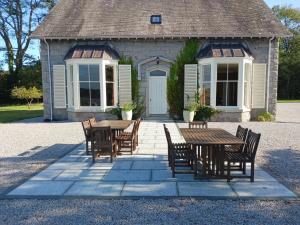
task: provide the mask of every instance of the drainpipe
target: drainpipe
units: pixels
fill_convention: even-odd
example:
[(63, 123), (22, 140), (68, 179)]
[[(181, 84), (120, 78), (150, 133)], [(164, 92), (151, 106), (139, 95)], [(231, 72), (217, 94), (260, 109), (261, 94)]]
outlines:
[(49, 88), (50, 100), (49, 98), (50, 102), (50, 121), (54, 120), (53, 119), (52, 104), (52, 85), (51, 70), (50, 54), (50, 47), (46, 39), (44, 37), (44, 41), (47, 46), (48, 63), (48, 69), (49, 83), (50, 87)]
[(267, 88), (266, 103), (266, 111), (269, 112), (269, 89), (270, 83), (269, 85), (270, 79), (270, 71), (271, 65), (270, 67), (271, 61), (271, 55), (272, 41), (276, 38), (274, 37), (273, 37), (269, 39), (269, 46), (268, 59), (267, 80)]

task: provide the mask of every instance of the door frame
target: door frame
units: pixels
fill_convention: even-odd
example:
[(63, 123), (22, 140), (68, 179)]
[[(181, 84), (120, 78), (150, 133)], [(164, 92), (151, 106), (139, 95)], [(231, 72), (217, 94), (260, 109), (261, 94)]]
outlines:
[[(168, 76), (169, 78), (170, 68), (168, 66), (164, 65), (156, 65), (154, 66), (149, 68), (148, 67), (146, 71), (147, 83), (146, 100), (146, 116), (149, 117), (150, 113), (150, 72), (157, 70), (158, 70), (162, 71), (166, 73), (166, 83), (167, 81)], [(167, 92), (166, 95), (167, 110), (166, 115), (168, 112), (169, 108), (167, 100)], [(167, 85), (166, 87), (166, 93), (167, 91)]]

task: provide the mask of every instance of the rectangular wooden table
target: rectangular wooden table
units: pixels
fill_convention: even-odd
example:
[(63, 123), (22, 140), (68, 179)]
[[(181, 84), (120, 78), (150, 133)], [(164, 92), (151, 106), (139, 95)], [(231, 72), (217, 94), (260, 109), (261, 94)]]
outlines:
[[(199, 129), (195, 129), (181, 128), (180, 130), (182, 135), (187, 143), (192, 144), (195, 150), (201, 147), (201, 155), (203, 166), (203, 176), (206, 178), (213, 178), (211, 177), (220, 178), (225, 178), (224, 171), (224, 155), (225, 157), (224, 150), (226, 145), (241, 145), (245, 144), (243, 140), (240, 139), (226, 131), (222, 129), (217, 128)], [(199, 154), (197, 158), (200, 158)]]
[(100, 121), (95, 122), (97, 123), (92, 124), (92, 127), (111, 127), (112, 132), (113, 134), (113, 138), (114, 138), (121, 132), (128, 128), (134, 121), (132, 120), (104, 120)]

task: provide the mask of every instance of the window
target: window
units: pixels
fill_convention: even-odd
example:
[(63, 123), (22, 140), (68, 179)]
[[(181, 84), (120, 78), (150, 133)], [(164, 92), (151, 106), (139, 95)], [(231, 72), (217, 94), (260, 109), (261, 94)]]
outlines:
[(166, 72), (161, 70), (155, 70), (150, 72), (150, 76), (166, 76)]
[(210, 106), (210, 101), (211, 79), (211, 65), (203, 65), (202, 68), (201, 74), (202, 74), (200, 87), (201, 103), (204, 105)]
[(79, 65), (79, 73), (80, 93), (80, 106), (100, 106), (100, 82), (99, 69), (99, 65)]
[(161, 22), (161, 15), (152, 15), (150, 19), (151, 24), (161, 24), (162, 20)]
[(238, 64), (218, 64), (217, 67), (217, 86), (216, 101), (216, 105), (219, 106), (237, 106), (237, 100), (238, 78), (238, 73), (239, 71)]
[(250, 82), (251, 68), (251, 64), (247, 63), (245, 64), (244, 81), (244, 106), (247, 106), (245, 107), (250, 108)]
[(105, 67), (106, 79), (106, 102), (107, 106), (114, 106), (114, 101), (115, 97), (114, 90), (114, 67), (110, 65), (106, 65)]

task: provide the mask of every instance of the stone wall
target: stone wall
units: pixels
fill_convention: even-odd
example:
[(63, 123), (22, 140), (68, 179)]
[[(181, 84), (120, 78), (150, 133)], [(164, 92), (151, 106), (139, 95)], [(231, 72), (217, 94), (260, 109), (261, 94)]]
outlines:
[[(184, 45), (185, 41), (183, 38), (178, 40), (116, 40), (108, 42), (122, 55), (132, 57), (136, 66), (140, 62), (146, 59), (157, 56), (166, 58), (170, 60), (175, 60), (177, 55)], [(70, 48), (76, 44), (105, 44), (105, 41), (48, 41), (50, 48), (50, 53), (51, 71), (53, 65), (65, 64), (64, 58)], [(272, 53), (270, 69), (269, 102), (269, 111), (276, 115), (277, 88), (278, 72), (278, 40), (273, 40), (271, 52)], [(48, 70), (47, 45), (41, 40), (41, 55), (44, 101), (45, 108), (44, 113), (44, 119), (50, 119), (50, 86)], [(254, 63), (268, 63), (268, 59), (269, 43), (268, 39), (260, 38), (262, 39), (243, 39), (249, 46), (254, 58)], [(153, 66), (153, 62), (141, 67), (141, 72), (142, 78), (140, 88), (140, 92), (142, 96), (147, 96), (147, 83), (146, 74), (147, 68)], [(62, 109), (56, 110), (53, 110), (53, 119), (67, 119), (68, 115), (67, 111)], [(258, 112), (266, 110), (264, 109), (254, 109), (251, 113), (251, 118), (255, 118)], [(206, 40), (198, 40), (202, 43)], [(170, 63), (165, 66), (170, 67)]]

